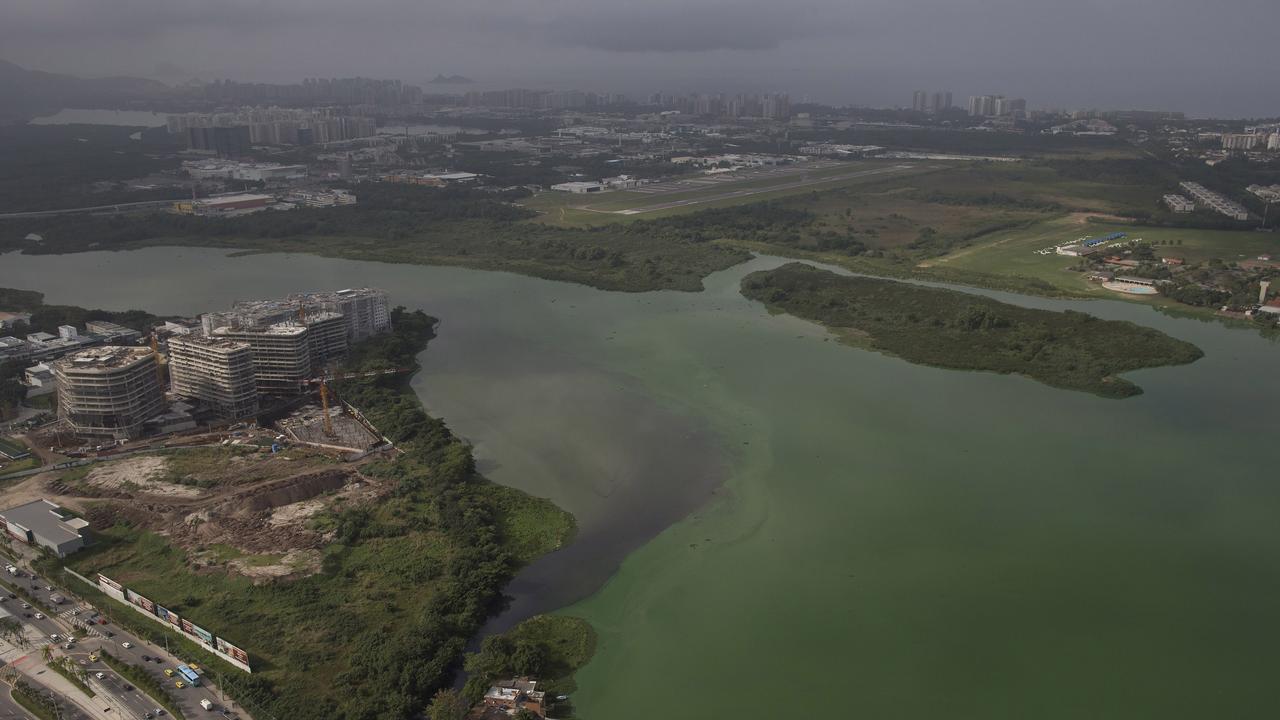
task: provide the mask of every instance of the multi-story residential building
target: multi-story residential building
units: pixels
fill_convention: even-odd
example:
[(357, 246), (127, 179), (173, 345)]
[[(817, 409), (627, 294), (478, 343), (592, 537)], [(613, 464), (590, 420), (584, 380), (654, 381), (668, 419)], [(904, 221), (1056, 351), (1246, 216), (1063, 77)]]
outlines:
[(250, 344), (244, 341), (212, 336), (188, 335), (175, 335), (168, 339), (169, 369), (173, 393), (179, 396), (200, 401), (220, 417), (230, 421), (257, 415), (258, 400), (253, 357)]
[(1254, 134), (1230, 133), (1224, 133), (1221, 138), (1222, 148), (1228, 150), (1250, 150), (1255, 148), (1261, 136)]
[(1194, 211), (1195, 207), (1195, 203), (1191, 200), (1179, 194), (1167, 194), (1163, 196), (1163, 201), (1174, 213), (1188, 213)]
[(113, 346), (106, 346), (73, 353), (53, 364), (55, 381), (58, 394), (58, 414), (79, 436), (131, 439), (142, 436), (145, 422), (164, 411), (164, 395), (159, 380), (156, 354), (148, 348)]

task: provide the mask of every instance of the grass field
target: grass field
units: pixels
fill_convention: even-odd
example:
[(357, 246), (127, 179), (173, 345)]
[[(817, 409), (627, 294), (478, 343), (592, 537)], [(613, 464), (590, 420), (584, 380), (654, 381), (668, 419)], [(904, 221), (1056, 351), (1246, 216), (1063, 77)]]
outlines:
[[(612, 192), (600, 195), (579, 195), (555, 192), (544, 192), (520, 203), (540, 213), (535, 222), (566, 227), (588, 226), (647, 219), (655, 219), (691, 213), (706, 209), (730, 207), (756, 202), (785, 199), (837, 189), (872, 185), (885, 182), (937, 171), (938, 165), (922, 162), (905, 162), (868, 161), (845, 163), (838, 166), (813, 169), (803, 175), (793, 174), (720, 183), (686, 191), (662, 193)], [(892, 169), (900, 165), (912, 165), (909, 169), (898, 170), (887, 176), (882, 174), (848, 177), (844, 176), (865, 171)], [(620, 211), (645, 209), (676, 202), (689, 203), (675, 207), (656, 209), (634, 214), (625, 214)], [(770, 187), (795, 183), (803, 177), (813, 180), (802, 186), (781, 188), (770, 191)], [(754, 189), (760, 191), (733, 197), (717, 197), (732, 192)]]
[(1252, 258), (1264, 253), (1280, 254), (1280, 235), (1245, 231), (1229, 231), (1164, 228), (1082, 222), (1082, 217), (1073, 215), (1051, 219), (1021, 230), (995, 233), (980, 243), (927, 263), (928, 266), (1002, 275), (1014, 275), (1039, 279), (1067, 291), (1107, 297), (1137, 298), (1108, 291), (1086, 280), (1081, 273), (1070, 271), (1078, 262), (1076, 258), (1054, 254), (1040, 255), (1037, 251), (1090, 236), (1100, 236), (1115, 232), (1126, 232), (1129, 240), (1141, 240), (1153, 244), (1157, 255), (1181, 257), (1192, 264), (1215, 258), (1228, 262)]

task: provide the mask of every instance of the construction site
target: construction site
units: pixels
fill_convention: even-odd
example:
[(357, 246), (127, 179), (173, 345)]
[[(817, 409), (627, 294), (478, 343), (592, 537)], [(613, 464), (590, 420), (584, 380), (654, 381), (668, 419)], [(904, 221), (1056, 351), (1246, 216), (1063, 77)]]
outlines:
[[(44, 497), (85, 517), (93, 527), (106, 528), (122, 524), (155, 532), (186, 552), (193, 570), (228, 571), (261, 580), (309, 575), (319, 569), (320, 549), (331, 539), (332, 529), (324, 518), (342, 509), (376, 501), (390, 486), (362, 472), (370, 457), (347, 463), (341, 457), (347, 453), (302, 445), (282, 445), (276, 430), (251, 428), (235, 433), (240, 436), (209, 445), (135, 453), (73, 468), (40, 473), (6, 489), (6, 501), (14, 504)], [(348, 423), (339, 421), (334, 428), (346, 428)]]

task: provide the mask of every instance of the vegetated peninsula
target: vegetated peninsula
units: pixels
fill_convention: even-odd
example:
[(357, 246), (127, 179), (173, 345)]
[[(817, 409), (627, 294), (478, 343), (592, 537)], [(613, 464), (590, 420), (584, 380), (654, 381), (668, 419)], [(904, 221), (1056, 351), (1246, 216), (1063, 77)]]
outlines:
[(842, 276), (801, 263), (791, 263), (773, 270), (752, 273), (741, 281), (742, 295), (763, 302), (771, 311), (784, 312), (819, 323), (837, 332), (845, 342), (892, 354), (912, 362), (939, 367), (1020, 374), (1055, 387), (1090, 392), (1110, 399), (1142, 394), (1141, 388), (1117, 375), (1130, 370), (1194, 362), (1204, 354), (1197, 346), (1130, 322), (1102, 320), (1078, 311), (1058, 312), (1020, 307), (973, 294), (874, 278)]
[[(569, 542), (576, 531), (573, 517), (549, 501), (488, 481), (477, 471), (471, 447), (424, 410), (405, 373), (368, 375), (376, 370), (418, 368), (417, 356), (435, 335), (435, 318), (399, 307), (392, 312), (392, 331), (354, 344), (341, 368), (353, 374), (330, 387), (395, 444), (396, 452), (346, 464), (319, 450), (297, 446), (270, 454), (253, 444), (168, 448), (112, 460), (25, 479), (4, 491), (39, 493), (85, 515), (94, 531), (92, 546), (63, 560), (46, 556), (37, 566), (46, 577), (62, 577), (63, 566), (90, 578), (100, 571), (177, 612), (242, 642), (254, 659), (254, 672), (248, 676), (195, 645), (171, 635), (183, 654), (218, 674), (223, 691), (258, 717), (359, 719), (420, 717), (430, 704), (477, 702), (491, 680), (519, 673), (545, 678), (552, 689), (573, 687), (572, 673), (591, 656), (595, 634), (583, 620), (559, 617), (533, 617), (484, 647), (483, 658), (471, 661), (473, 682), (459, 698), (451, 694), (456, 669), (461, 667), (467, 642), (503, 604), (503, 589), (518, 569)], [(339, 477), (349, 490), (317, 494), (313, 508), (277, 527), (236, 498), (272, 483), (320, 482)], [(30, 311), (34, 327), (105, 314), (81, 308), (43, 305), (39, 293), (0, 289), (0, 306)], [(164, 630), (131, 612), (113, 614), (113, 619), (154, 642), (163, 642)], [(89, 585), (76, 584), (77, 593), (104, 609), (113, 602)], [(107, 316), (147, 327), (146, 314), (132, 311)], [(185, 519), (198, 504), (203, 514), (199, 523)]]

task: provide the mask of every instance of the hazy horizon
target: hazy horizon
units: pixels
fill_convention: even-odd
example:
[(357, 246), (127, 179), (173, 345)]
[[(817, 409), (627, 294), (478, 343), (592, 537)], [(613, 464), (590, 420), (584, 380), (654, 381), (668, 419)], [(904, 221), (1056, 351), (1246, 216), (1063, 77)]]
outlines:
[(430, 6), (399, 0), (376, 0), (356, 6), (329, 0), (204, 0), (137, 0), (121, 6), (78, 0), (14, 0), (0, 29), (0, 57), (28, 68), (88, 76), (135, 75), (175, 83), (191, 79), (296, 82), (305, 77), (390, 77), (421, 85), (438, 73), (466, 75), (486, 87), (576, 88), (639, 95), (655, 92), (790, 92), (794, 100), (875, 106), (908, 106), (914, 90), (953, 92), (957, 105), (975, 93), (1025, 97), (1031, 107), (1180, 110), (1199, 117), (1280, 117), (1280, 94), (1269, 92), (1280, 52), (1264, 19), (1271, 5), (1260, 0), (1231, 0), (1212, 6), (1180, 0), (1127, 0), (1120, 6), (1095, 1), (1065, 5), (1035, 0), (920, 0), (916, 2), (805, 0), (782, 4), (658, 0), (642, 5), (581, 0), (477, 0), (464, 6)]

